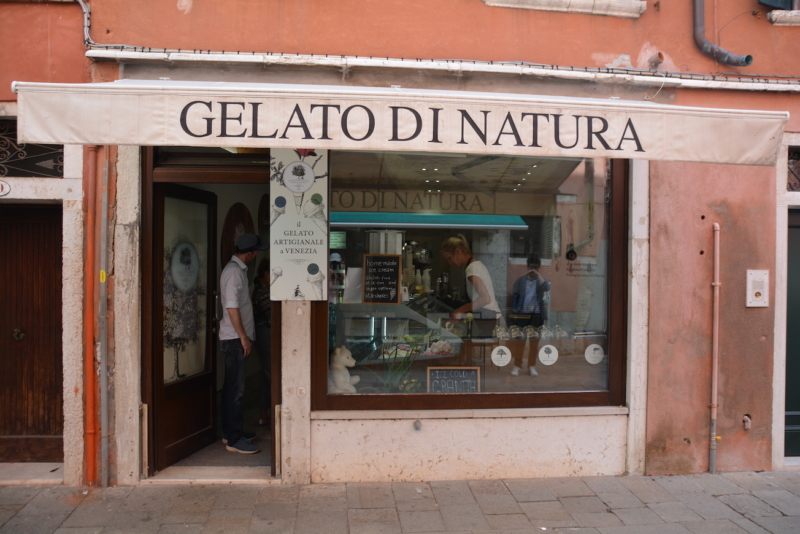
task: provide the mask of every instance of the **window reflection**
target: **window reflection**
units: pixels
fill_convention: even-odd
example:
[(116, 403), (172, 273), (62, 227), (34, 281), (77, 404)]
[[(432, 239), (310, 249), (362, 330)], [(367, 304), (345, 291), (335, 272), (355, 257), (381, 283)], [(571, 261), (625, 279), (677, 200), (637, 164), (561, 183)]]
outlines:
[[(460, 393), (607, 390), (608, 386), (607, 325), (607, 172), (604, 160), (370, 152), (332, 152), (331, 241), (329, 324), (329, 393)], [(380, 256), (397, 258), (397, 296), (380, 303), (365, 297), (365, 284), (372, 284), (368, 258)], [(352, 382), (352, 388), (340, 388), (336, 378)], [(349, 354), (353, 361), (344, 364), (342, 356)]]

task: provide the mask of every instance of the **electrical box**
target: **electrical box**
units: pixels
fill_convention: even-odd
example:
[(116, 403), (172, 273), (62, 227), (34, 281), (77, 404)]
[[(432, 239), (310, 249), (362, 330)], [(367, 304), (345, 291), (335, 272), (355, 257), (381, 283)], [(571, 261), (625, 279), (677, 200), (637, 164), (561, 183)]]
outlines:
[(746, 307), (768, 307), (769, 299), (769, 270), (747, 270), (746, 285)]

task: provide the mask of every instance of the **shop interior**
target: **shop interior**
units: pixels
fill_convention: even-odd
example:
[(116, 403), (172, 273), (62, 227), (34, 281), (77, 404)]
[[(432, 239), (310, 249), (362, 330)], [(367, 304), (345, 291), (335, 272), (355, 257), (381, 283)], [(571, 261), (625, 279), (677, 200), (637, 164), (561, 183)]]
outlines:
[[(596, 160), (447, 154), (331, 151), (330, 258), (328, 277), (329, 353), (346, 346), (357, 363), (348, 373), (359, 378), (355, 394), (568, 391), (591, 391), (608, 389), (607, 322), (607, 169), (605, 160)], [(269, 240), (269, 151), (160, 148), (156, 165), (264, 169), (263, 183), (232, 184), (184, 181), (183, 186), (211, 193), (216, 196), (216, 277), (231, 255), (236, 236), (253, 232)], [(256, 432), (262, 454), (244, 455), (227, 453), (219, 440), (174, 465), (269, 467), (270, 422), (259, 399), (263, 388), (260, 357), (249, 359), (245, 401), (245, 428)], [(450, 314), (469, 300), (465, 268), (449, 266), (440, 249), (447, 238), (463, 234), (475, 259), (487, 266), (500, 315), (486, 318), (481, 312), (454, 320)], [(534, 326), (513, 305), (514, 282), (527, 275), (529, 257), (538, 257), (539, 271), (550, 287), (541, 297), (548, 317)], [(184, 241), (206, 242), (208, 236), (191, 236), (200, 226), (179, 199), (166, 206), (164, 249), (166, 274), (170, 258)], [(180, 346), (163, 347), (164, 383), (176, 383), (205, 367), (200, 338)], [(366, 260), (372, 256), (397, 257), (396, 292), (387, 302), (370, 301), (364, 289)], [(439, 369), (465, 371), (470, 381), (433, 381)], [(217, 356), (216, 377), (219, 403), (225, 363)], [(542, 358), (546, 347), (556, 348), (558, 359), (546, 364)], [(249, 267), (250, 280), (270, 252), (265, 252)], [(507, 356), (493, 357), (497, 347), (506, 347)], [(195, 295), (201, 313), (206, 300)], [(588, 347), (595, 347), (595, 357), (588, 357)], [(168, 236), (171, 219), (177, 229)], [(516, 375), (510, 372), (516, 366), (523, 371)], [(535, 365), (536, 376), (527, 371)]]

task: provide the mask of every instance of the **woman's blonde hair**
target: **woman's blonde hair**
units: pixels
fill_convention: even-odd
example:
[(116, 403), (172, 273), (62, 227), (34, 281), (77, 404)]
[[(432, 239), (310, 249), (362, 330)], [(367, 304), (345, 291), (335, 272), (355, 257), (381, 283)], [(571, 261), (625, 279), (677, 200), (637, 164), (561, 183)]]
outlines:
[(458, 249), (463, 250), (468, 256), (472, 256), (471, 250), (466, 238), (461, 234), (459, 234), (455, 237), (451, 237), (445, 240), (441, 247), (441, 251), (452, 254)]

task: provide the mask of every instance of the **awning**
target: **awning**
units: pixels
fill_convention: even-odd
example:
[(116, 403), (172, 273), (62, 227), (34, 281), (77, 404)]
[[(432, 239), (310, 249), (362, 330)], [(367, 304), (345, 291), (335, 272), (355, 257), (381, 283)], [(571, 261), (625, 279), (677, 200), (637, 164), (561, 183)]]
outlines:
[(411, 213), (361, 212), (346, 212), (330, 211), (330, 227), (345, 227), (378, 226), (384, 228), (408, 228), (412, 227), (435, 228), (483, 229), (501, 229), (526, 230), (528, 226), (521, 217), (508, 215), (452, 214)]
[(600, 157), (761, 165), (774, 165), (788, 113), (683, 107), (633, 101), (420, 89), (213, 82), (186, 82), (163, 80), (124, 80), (94, 84), (54, 84), (15, 82), (12, 87), (18, 95), (18, 129), (20, 142), (116, 145), (257, 147), (478, 153), (533, 156)]

